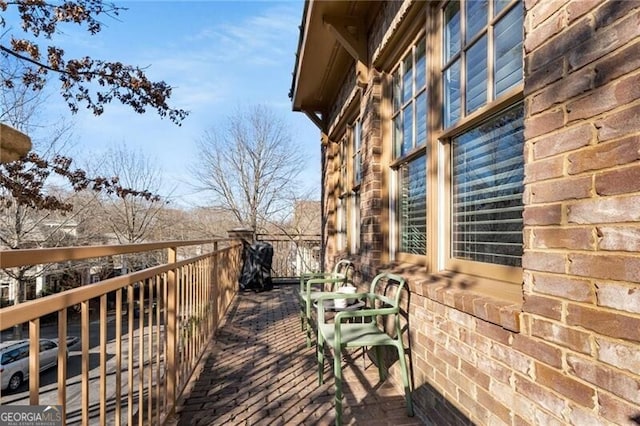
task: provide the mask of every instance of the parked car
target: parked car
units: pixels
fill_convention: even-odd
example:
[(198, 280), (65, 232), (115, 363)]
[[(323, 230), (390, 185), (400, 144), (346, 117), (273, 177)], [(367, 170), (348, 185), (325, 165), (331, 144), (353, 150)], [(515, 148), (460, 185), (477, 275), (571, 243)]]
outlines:
[[(29, 340), (24, 340), (8, 341), (0, 343), (0, 389), (5, 390), (14, 391), (18, 389), (22, 383), (28, 379), (29, 375)], [(58, 342), (53, 339), (40, 339), (40, 372), (57, 365), (58, 357)]]

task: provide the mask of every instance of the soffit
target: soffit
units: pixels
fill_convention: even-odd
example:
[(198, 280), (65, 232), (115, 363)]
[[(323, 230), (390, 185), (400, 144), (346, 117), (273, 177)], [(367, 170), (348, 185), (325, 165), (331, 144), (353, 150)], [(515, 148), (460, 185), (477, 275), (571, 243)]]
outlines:
[(335, 98), (346, 74), (354, 63), (354, 59), (339, 42), (325, 22), (325, 17), (340, 18), (356, 18), (362, 20), (364, 33), (357, 36), (365, 37), (371, 20), (380, 6), (379, 2), (357, 1), (311, 1), (306, 3), (297, 55), (296, 67), (294, 71), (291, 94), (293, 110), (316, 114), (324, 115)]

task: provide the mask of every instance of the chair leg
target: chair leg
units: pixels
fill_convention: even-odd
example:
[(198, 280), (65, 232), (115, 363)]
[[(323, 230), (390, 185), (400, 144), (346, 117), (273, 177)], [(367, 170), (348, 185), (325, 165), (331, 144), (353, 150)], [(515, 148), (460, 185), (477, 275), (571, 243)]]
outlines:
[(378, 367), (379, 377), (380, 381), (382, 381), (385, 379), (386, 375), (384, 371), (382, 359), (383, 359), (382, 354), (382, 350), (380, 346), (375, 346), (374, 349), (375, 351), (376, 363)]
[(340, 348), (334, 348), (334, 368), (335, 390), (335, 422), (336, 426), (342, 426), (342, 382), (341, 359), (342, 356)]
[(324, 340), (322, 334), (318, 333), (316, 348), (317, 359), (318, 363), (318, 375), (319, 385), (323, 385), (323, 380), (324, 358)]
[(311, 346), (312, 339), (311, 338), (312, 329), (311, 322), (310, 305), (311, 301), (306, 301), (305, 314), (305, 321), (307, 349), (308, 348), (312, 347)]
[(397, 345), (402, 378), (405, 394), (407, 409), (408, 416), (412, 417), (414, 414), (411, 395), (411, 390), (409, 378), (407, 362), (406, 363), (404, 348), (402, 344)]

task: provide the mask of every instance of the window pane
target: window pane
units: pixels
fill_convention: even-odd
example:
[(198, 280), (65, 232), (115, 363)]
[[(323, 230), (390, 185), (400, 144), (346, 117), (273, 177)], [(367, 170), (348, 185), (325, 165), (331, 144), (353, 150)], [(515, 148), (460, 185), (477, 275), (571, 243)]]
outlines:
[(444, 36), (445, 37), (444, 44), (444, 55), (445, 63), (449, 61), (453, 56), (459, 52), (461, 47), (460, 24), (460, 6), (458, 1), (452, 1), (447, 6), (444, 12), (445, 27)]
[(486, 103), (487, 99), (487, 39), (485, 35), (468, 50), (466, 57), (467, 70), (466, 75), (466, 114), (470, 113)]
[(415, 86), (416, 92), (420, 90), (425, 86), (426, 82), (426, 60), (425, 41), (423, 38), (418, 44), (416, 48), (415, 63)]
[(354, 142), (353, 161), (354, 181), (354, 185), (358, 185), (361, 180), (361, 154), (360, 150), (361, 146), (361, 123), (358, 119), (355, 124), (354, 129)]
[(413, 59), (411, 53), (403, 60), (403, 67), (404, 71), (403, 76), (403, 95), (402, 102), (403, 104), (409, 100), (410, 100), (413, 94)]
[(494, 0), (494, 16), (495, 16), (501, 11), (505, 8), (505, 6), (511, 2), (511, 0)]
[(415, 145), (420, 146), (426, 143), (427, 131), (427, 100), (426, 91), (424, 91), (416, 98), (415, 105), (415, 110), (416, 132), (416, 136)]
[(393, 127), (394, 149), (394, 157), (396, 158), (402, 155), (403, 132), (402, 129), (402, 119), (401, 121), (402, 114), (398, 114), (393, 120)]
[(393, 75), (392, 89), (393, 111), (395, 113), (400, 109), (401, 99), (401, 83), (399, 71), (396, 71)]
[(400, 251), (407, 253), (418, 254), (426, 254), (426, 157), (423, 155), (400, 167), (400, 210), (399, 214), (400, 228)]
[(444, 79), (444, 116), (445, 128), (457, 122), (460, 117), (461, 110), (460, 85), (460, 60), (456, 60), (445, 72)]
[(413, 105), (409, 104), (403, 111), (403, 134), (401, 150), (400, 155), (404, 155), (410, 151), (413, 147)]
[(488, 15), (488, 0), (467, 0), (466, 5), (466, 20), (467, 24), (465, 41), (468, 42), (476, 36), (480, 30), (481, 30), (487, 25)]
[(522, 81), (523, 74), (522, 69), (522, 61), (523, 14), (521, 5), (517, 5), (498, 22), (495, 26), (494, 32), (495, 42), (495, 68), (494, 88), (496, 97)]
[(522, 228), (524, 162), (523, 149), (523, 108), (521, 104), (452, 140), (452, 256), (461, 259), (512, 266), (520, 266), (523, 249)]

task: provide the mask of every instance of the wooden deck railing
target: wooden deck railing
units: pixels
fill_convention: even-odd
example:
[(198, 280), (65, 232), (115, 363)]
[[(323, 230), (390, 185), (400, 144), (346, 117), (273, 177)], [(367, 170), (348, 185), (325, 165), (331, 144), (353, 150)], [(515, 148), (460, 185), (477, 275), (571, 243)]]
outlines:
[[(172, 413), (208, 342), (217, 328), (237, 290), (237, 280), (242, 263), (242, 244), (220, 240), (155, 243), (111, 246), (73, 247), (49, 249), (0, 251), (0, 268), (6, 268), (71, 261), (166, 249), (167, 263), (162, 265), (0, 309), (0, 329), (4, 330), (27, 323), (30, 349), (28, 401), (24, 395), (2, 393), (1, 404), (62, 405), (63, 424), (119, 424), (134, 425), (163, 424)], [(40, 387), (39, 362), (39, 343), (44, 316), (57, 318), (53, 326), (59, 341), (56, 387)], [(207, 254), (178, 261), (178, 248), (210, 245)], [(69, 357), (66, 339), (70, 327), (79, 330), (79, 355)], [(79, 306), (77, 317), (68, 312)], [(82, 374), (72, 376), (69, 366)], [(219, 243), (229, 243), (223, 248), (218, 247)]]

